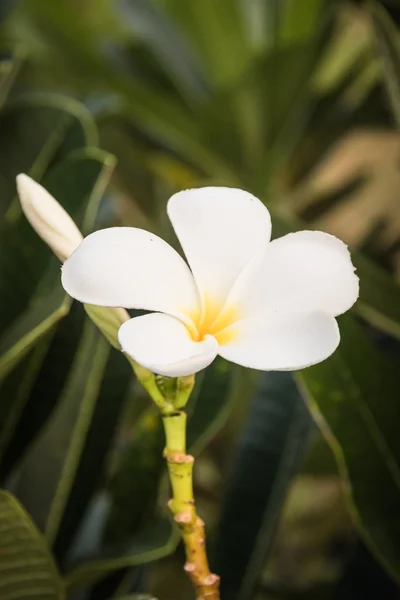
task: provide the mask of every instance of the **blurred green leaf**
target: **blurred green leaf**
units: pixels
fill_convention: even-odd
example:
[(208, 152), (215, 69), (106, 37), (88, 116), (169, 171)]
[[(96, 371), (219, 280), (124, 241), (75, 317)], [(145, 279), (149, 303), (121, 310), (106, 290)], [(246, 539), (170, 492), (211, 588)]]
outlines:
[[(104, 487), (106, 481), (108, 477), (108, 465), (111, 453), (120, 441), (120, 422), (128, 401), (136, 401), (131, 389), (134, 379), (131, 366), (121, 352), (111, 351), (102, 376), (100, 389), (79, 461), (62, 518), (54, 545), (54, 550), (57, 557), (63, 558), (69, 550), (71, 544), (74, 540), (78, 529), (90, 508), (90, 504), (100, 487)], [(92, 468), (95, 461), (96, 469)]]
[[(25, 505), (35, 517), (36, 522), (45, 529), (45, 534), (50, 544), (54, 543), (60, 523), (75, 477), (96, 403), (104, 369), (109, 355), (109, 345), (98, 330), (90, 321), (86, 321), (80, 343), (64, 389), (60, 398), (57, 409), (43, 434), (31, 450), (22, 468), (22, 484), (26, 491), (24, 495), (19, 494)], [(35, 485), (35, 493), (30, 492)]]
[(385, 8), (381, 3), (372, 0), (366, 3), (368, 12), (370, 12), (377, 39), (379, 52), (381, 59), (384, 77), (393, 114), (398, 127), (400, 127), (400, 34), (395, 24)]
[(215, 570), (221, 577), (221, 592), (223, 597), (244, 600), (252, 598), (269, 550), (288, 487), (299, 464), (308, 439), (310, 420), (291, 375), (282, 373), (264, 373), (237, 447), (233, 473), (225, 493), (215, 555)]
[[(104, 475), (103, 468), (115, 435), (116, 428), (125, 402), (127, 390), (132, 378), (131, 368), (121, 354), (110, 350), (108, 343), (94, 325), (86, 317), (82, 337), (76, 350), (76, 345), (80, 336), (80, 328), (72, 337), (69, 331), (69, 347), (56, 359), (66, 362), (67, 370), (71, 359), (71, 348), (73, 359), (64, 388), (65, 375), (59, 373), (51, 386), (39, 376), (35, 385), (47, 386), (45, 393), (56, 406), (44, 432), (34, 445), (21, 467), (17, 491), (40, 527), (44, 528), (48, 539), (52, 543), (58, 556), (62, 557), (69, 547), (87, 507)], [(50, 351), (42, 368), (52, 369), (53, 357)], [(97, 469), (92, 469), (95, 460)]]
[(68, 591), (71, 595), (75, 591), (90, 584), (111, 572), (116, 570), (143, 564), (159, 559), (172, 553), (175, 549), (180, 535), (169, 518), (164, 517), (156, 519), (127, 543), (119, 544), (109, 548), (105, 556), (96, 560), (87, 561), (87, 558), (69, 574), (65, 577)]
[[(5, 416), (2, 433), (2, 452), (0, 464), (0, 477), (3, 479), (12, 473), (25, 453), (48, 419), (58, 402), (59, 394), (66, 382), (69, 371), (73, 362), (77, 344), (81, 334), (83, 319), (83, 312), (80, 306), (74, 303), (68, 316), (60, 322), (49, 341), (45, 338), (38, 344), (38, 348), (47, 343), (37, 360), (38, 364), (34, 363), (34, 355), (38, 350), (34, 349), (4, 380), (1, 390), (2, 396), (7, 407), (3, 409)], [(24, 382), (24, 363), (32, 357), (32, 370), (31, 381)], [(19, 398), (19, 402), (14, 403), (12, 398)]]
[(400, 337), (400, 285), (394, 278), (367, 258), (359, 254), (353, 254), (353, 261), (360, 279), (360, 296), (354, 308), (355, 311), (377, 328), (399, 339)]
[(148, 2), (144, 0), (120, 0), (116, 3), (121, 29), (125, 32), (129, 31), (134, 45), (133, 52), (137, 55), (139, 50), (137, 41), (140, 40), (162, 66), (164, 72), (171, 80), (189, 104), (195, 105), (204, 99), (206, 91), (202, 72), (198, 61), (187, 39), (166, 12), (157, 8), (155, 3)]
[(234, 367), (223, 359), (217, 358), (206, 370), (200, 384), (199, 392), (193, 396), (194, 403), (189, 404), (189, 415), (187, 433), (187, 444), (190, 452), (194, 454), (199, 454), (202, 450), (218, 432), (222, 428), (228, 417), (232, 408), (233, 392), (232, 386), (233, 382)]
[(343, 480), (351, 514), (361, 535), (374, 554), (395, 580), (399, 581), (400, 565), (400, 520), (399, 516), (400, 492), (400, 438), (398, 434), (399, 407), (398, 398), (398, 365), (382, 355), (367, 338), (360, 326), (350, 315), (340, 317), (341, 342), (337, 351), (324, 362), (299, 372), (296, 376), (312, 414), (331, 447), (336, 459)]
[(237, 3), (230, 0), (220, 0), (216, 3), (212, 0), (202, 0), (202, 2), (180, 2), (180, 0), (159, 0), (159, 4), (163, 6), (168, 14), (180, 25), (193, 44), (202, 62), (203, 67), (215, 86), (225, 86), (237, 78), (245, 68), (249, 58), (249, 45), (247, 41), (239, 8)]
[(12, 495), (4, 491), (0, 491), (0, 567), (1, 571), (0, 588), (0, 596), (2, 600), (25, 600), (29, 597), (33, 600), (63, 600), (65, 596), (63, 584), (57, 570), (56, 566), (43, 538), (34, 525), (26, 512)]
[(2, 109), (7, 99), (13, 84), (21, 66), (23, 57), (21, 52), (17, 50), (10, 50), (7, 58), (5, 57), (0, 59), (0, 110)]
[(3, 461), (4, 456), (16, 430), (20, 418), (26, 406), (37, 376), (44, 358), (48, 350), (51, 339), (51, 333), (41, 339), (32, 351), (20, 361), (14, 369), (3, 380), (0, 387), (2, 400), (0, 404), (0, 479), (8, 472), (9, 465)]
[(279, 25), (278, 42), (280, 44), (286, 45), (313, 41), (321, 34), (326, 16), (324, 9), (329, 5), (325, 0), (305, 0), (300, 3), (295, 0), (284, 0), (280, 3), (280, 14), (281, 16)]
[(146, 522), (154, 518), (155, 505), (159, 488), (161, 474), (164, 470), (165, 462), (163, 456), (163, 451), (165, 440), (162, 420), (158, 408), (151, 406), (140, 418), (133, 428), (130, 439), (126, 443), (126, 447), (119, 452), (118, 460), (119, 464), (115, 474), (108, 487), (111, 503), (104, 534), (104, 541), (106, 545), (132, 538)]
[[(16, 199), (15, 178), (20, 172), (25, 173), (40, 181), (51, 164), (66, 156), (71, 151), (88, 146), (97, 146), (97, 132), (92, 117), (85, 107), (75, 100), (56, 95), (28, 94), (5, 106), (0, 117), (0, 159), (1, 163), (0, 178), (0, 208), (2, 213), (10, 207), (12, 200)], [(17, 200), (7, 214), (9, 222), (14, 222), (21, 213)]]

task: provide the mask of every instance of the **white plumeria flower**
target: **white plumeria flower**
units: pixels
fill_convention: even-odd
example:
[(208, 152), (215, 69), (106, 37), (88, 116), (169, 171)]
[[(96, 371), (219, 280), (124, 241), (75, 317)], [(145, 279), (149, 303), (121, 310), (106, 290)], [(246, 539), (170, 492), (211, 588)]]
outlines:
[(268, 210), (257, 198), (242, 190), (219, 187), (206, 187), (177, 193), (169, 200), (167, 212), (186, 256), (189, 266), (173, 248), (155, 234), (136, 228), (116, 227), (98, 231), (85, 238), (62, 268), (62, 285), (72, 297), (89, 304), (147, 310), (153, 313), (130, 319), (119, 329), (119, 339), (122, 349), (140, 364), (156, 373), (168, 376), (182, 376), (195, 373), (209, 365), (217, 355), (246, 367), (263, 370), (297, 370), (322, 361), (333, 353), (341, 339), (335, 317), (348, 310), (358, 298), (358, 281), (346, 245), (335, 237), (322, 232), (306, 231), (290, 234), (270, 243), (271, 222)]

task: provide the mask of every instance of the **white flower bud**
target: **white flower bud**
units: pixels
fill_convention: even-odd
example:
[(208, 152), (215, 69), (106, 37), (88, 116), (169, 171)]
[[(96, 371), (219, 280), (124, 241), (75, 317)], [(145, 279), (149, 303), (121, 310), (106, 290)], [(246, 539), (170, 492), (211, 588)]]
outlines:
[(59, 259), (63, 262), (69, 257), (82, 241), (83, 237), (77, 226), (69, 215), (55, 199), (43, 187), (28, 176), (24, 174), (17, 175), (17, 187), (20, 200), (23, 211), (32, 226), (45, 243), (49, 246)]

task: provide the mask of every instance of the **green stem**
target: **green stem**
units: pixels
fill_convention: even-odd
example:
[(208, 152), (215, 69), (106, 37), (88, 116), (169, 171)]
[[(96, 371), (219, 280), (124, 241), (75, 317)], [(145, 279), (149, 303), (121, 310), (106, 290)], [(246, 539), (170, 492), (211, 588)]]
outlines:
[(185, 547), (186, 559), (185, 570), (188, 574), (196, 591), (196, 599), (201, 600), (219, 600), (219, 577), (210, 572), (208, 562), (205, 544), (205, 536), (204, 523), (198, 516), (196, 510), (193, 491), (193, 472), (194, 460), (193, 456), (186, 454), (186, 414), (182, 409), (172, 413), (163, 415), (163, 419), (166, 438), (166, 447), (164, 453), (167, 461), (173, 496), (169, 503), (170, 508), (176, 522), (180, 528)]
[(182, 409), (186, 405), (194, 385), (195, 379), (194, 375), (179, 378), (176, 382), (175, 394), (171, 396), (171, 390), (163, 394), (153, 373), (139, 365), (131, 359), (130, 360), (137, 378), (150, 395), (162, 414), (166, 440), (166, 445), (164, 453), (167, 463), (172, 490), (172, 498), (168, 504), (173, 516), (181, 531), (186, 553), (186, 562), (184, 567), (189, 576), (196, 591), (196, 600), (219, 600), (219, 577), (210, 572), (206, 552), (204, 522), (197, 515), (194, 498), (193, 487), (193, 475), (194, 457), (186, 453), (186, 429), (187, 415)]

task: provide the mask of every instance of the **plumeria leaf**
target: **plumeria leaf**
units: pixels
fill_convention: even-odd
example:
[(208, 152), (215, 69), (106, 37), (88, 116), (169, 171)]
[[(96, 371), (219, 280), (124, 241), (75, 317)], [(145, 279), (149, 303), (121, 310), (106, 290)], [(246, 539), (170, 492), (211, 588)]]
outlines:
[(216, 86), (227, 85), (238, 77), (244, 69), (249, 58), (250, 47), (246, 38), (239, 6), (228, 0), (221, 0), (217, 4), (211, 0), (205, 0), (200, 3), (182, 3), (177, 0), (164, 0), (165, 7), (177, 23), (184, 25), (186, 34), (193, 42), (195, 49), (200, 56), (205, 71)]
[[(215, 556), (215, 569), (221, 576), (221, 595), (234, 599), (247, 600), (254, 596), (254, 591), (271, 545), (277, 522), (288, 488), (302, 458), (310, 428), (310, 420), (291, 375), (286, 373), (270, 373), (263, 374), (237, 447), (233, 472), (225, 494)], [(242, 507), (252, 507), (246, 511)]]
[[(96, 404), (101, 378), (109, 355), (109, 346), (90, 320), (84, 328), (82, 339), (77, 349), (71, 369), (57, 407), (40, 439), (35, 443), (21, 467), (20, 487), (17, 493), (44, 532), (51, 545), (54, 541), (65, 506), (69, 496)], [(34, 494), (30, 492), (34, 485), (36, 489)], [(25, 497), (23, 490), (27, 492)]]
[(83, 562), (81, 566), (77, 566), (66, 578), (67, 591), (72, 594), (76, 590), (89, 585), (111, 572), (128, 567), (136, 566), (159, 559), (172, 553), (175, 549), (179, 539), (179, 533), (172, 523), (170, 518), (165, 517), (156, 519), (127, 543), (119, 544), (108, 550), (107, 555), (94, 561)]
[(187, 436), (187, 440), (189, 451), (195, 455), (199, 454), (202, 450), (224, 425), (229, 415), (232, 408), (233, 394), (233, 385), (234, 375), (237, 369), (230, 363), (229, 363), (218, 357), (205, 371), (200, 383), (198, 391), (193, 397), (189, 406), (189, 415)]
[(384, 6), (374, 0), (368, 3), (367, 7), (370, 11), (377, 39), (379, 53), (381, 58), (383, 73), (393, 114), (398, 127), (400, 127), (400, 34), (396, 26)]
[[(69, 371), (73, 361), (77, 345), (81, 335), (83, 319), (83, 312), (80, 306), (73, 304), (70, 312), (66, 318), (60, 321), (59, 325), (50, 335), (43, 338), (28, 356), (19, 363), (4, 380), (1, 391), (3, 397), (8, 398), (7, 391), (11, 398), (18, 398), (18, 402), (10, 402), (4, 411), (5, 415), (2, 432), (2, 451), (0, 465), (0, 475), (3, 479), (12, 473), (29, 447), (38, 435), (57, 405), (59, 394), (66, 383)], [(31, 367), (32, 373), (25, 386), (18, 376), (23, 371), (25, 362), (31, 360), (33, 364)], [(38, 357), (35, 364), (35, 354), (43, 344), (43, 354)]]
[(2, 109), (6, 101), (22, 63), (23, 57), (22, 53), (17, 49), (11, 51), (11, 48), (7, 57), (2, 57), (0, 61), (0, 109)]
[(130, 1), (122, 0), (117, 7), (117, 15), (120, 20), (120, 24), (124, 31), (128, 28), (137, 41), (141, 42), (144, 47), (148, 47), (150, 52), (155, 55), (160, 64), (163, 68), (163, 72), (170, 77), (172, 82), (187, 100), (191, 103), (197, 104), (205, 96), (205, 87), (201, 71), (196, 57), (189, 44), (176, 25), (167, 15), (154, 4), (150, 4), (144, 0), (136, 0)]
[[(2, 292), (0, 303), (0, 327), (10, 323), (0, 339), (0, 379), (5, 376), (36, 342), (44, 335), (68, 312), (71, 301), (66, 295), (59, 281), (59, 263), (22, 215), (15, 224), (5, 227), (1, 243), (2, 251), (0, 262), (0, 285)], [(62, 161), (45, 177), (44, 184), (50, 191), (79, 223), (84, 219), (86, 228), (92, 227), (99, 200), (110, 177), (114, 162), (110, 155), (96, 150), (84, 150), (74, 154)], [(17, 268), (19, 272), (18, 278), (11, 278), (12, 271)], [(82, 209), (87, 205), (86, 216)], [(36, 256), (33, 264), (31, 259), (32, 255)]]
[(15, 178), (20, 173), (27, 173), (37, 180), (41, 180), (51, 164), (58, 161), (74, 150), (88, 146), (95, 146), (97, 142), (97, 134), (92, 117), (85, 107), (74, 100), (61, 97), (38, 94), (31, 94), (16, 100), (2, 111), (0, 122), (0, 152), (2, 176), (0, 186), (0, 211), (2, 215), (8, 208), (7, 219), (12, 223), (22, 214), (16, 197)]
[[(111, 448), (132, 376), (131, 368), (120, 353), (111, 350), (109, 344), (91, 321), (86, 318), (81, 340), (76, 348), (80, 330), (72, 336), (67, 332), (69, 345), (67, 350), (60, 345), (59, 352), (64, 352), (64, 357), (55, 355), (54, 359), (63, 360), (67, 363), (71, 346), (74, 358), (66, 378), (56, 376), (51, 387), (39, 376), (35, 386), (42, 385), (57, 405), (43, 433), (35, 443), (21, 466), (17, 492), (41, 527), (60, 558), (64, 556), (84, 515), (88, 505), (104, 475), (105, 461)], [(50, 351), (43, 367), (50, 370), (53, 365), (53, 355)], [(71, 324), (77, 322), (77, 315), (73, 314), (67, 327), (71, 330)], [(93, 460), (97, 462), (93, 470)]]
[(361, 326), (349, 314), (339, 318), (342, 339), (338, 350), (324, 362), (298, 373), (296, 377), (313, 416), (334, 453), (343, 482), (351, 514), (355, 524), (365, 542), (395, 580), (399, 581), (400, 563), (400, 512), (400, 440), (398, 434), (399, 407), (398, 402), (398, 365), (382, 355), (367, 337)]
[(4, 600), (24, 600), (28, 597), (33, 600), (61, 600), (65, 598), (64, 587), (62, 581), (50, 552), (43, 537), (38, 531), (28, 515), (16, 499), (10, 494), (4, 491), (0, 491), (0, 526), (2, 533), (0, 539), (0, 568), (1, 572), (0, 585), (0, 597)]
[(135, 536), (147, 521), (154, 517), (155, 505), (157, 498), (161, 476), (165, 469), (165, 462), (162, 455), (165, 444), (165, 438), (161, 416), (158, 408), (151, 406), (134, 425), (131, 437), (126, 446), (117, 455), (119, 466), (108, 487), (111, 504), (103, 537), (105, 547), (111, 543), (125, 541)]
[[(19, 361), (15, 368), (5, 377), (1, 384), (1, 393), (2, 401), (0, 404), (0, 479), (4, 477), (14, 465), (15, 453), (13, 451), (11, 459), (8, 449), (11, 443), (16, 440), (17, 451), (16, 453), (17, 459), (24, 448), (30, 441), (30, 437), (13, 437), (16, 431), (20, 420), (34, 386), (36, 377), (39, 372), (45, 356), (48, 351), (52, 335), (49, 333), (43, 337), (29, 353)], [(3, 460), (7, 453), (7, 460)]]

